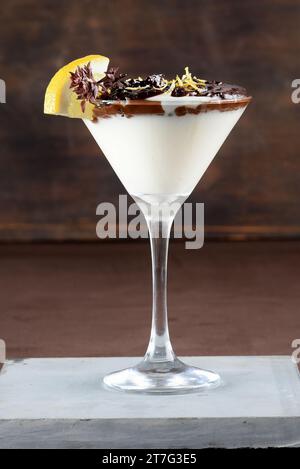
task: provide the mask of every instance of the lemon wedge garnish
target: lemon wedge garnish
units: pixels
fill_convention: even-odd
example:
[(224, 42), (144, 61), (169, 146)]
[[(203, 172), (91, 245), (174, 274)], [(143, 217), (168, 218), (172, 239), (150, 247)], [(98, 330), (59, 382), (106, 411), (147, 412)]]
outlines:
[(44, 109), (44, 113), (49, 114), (66, 116), (72, 118), (85, 118), (92, 119), (94, 105), (86, 102), (85, 112), (82, 112), (81, 106), (76, 94), (70, 89), (70, 72), (74, 72), (79, 65), (81, 67), (90, 63), (93, 74), (96, 80), (100, 80), (106, 71), (110, 60), (107, 57), (99, 55), (91, 55), (72, 61), (57, 71), (57, 72), (50, 81), (45, 94)]

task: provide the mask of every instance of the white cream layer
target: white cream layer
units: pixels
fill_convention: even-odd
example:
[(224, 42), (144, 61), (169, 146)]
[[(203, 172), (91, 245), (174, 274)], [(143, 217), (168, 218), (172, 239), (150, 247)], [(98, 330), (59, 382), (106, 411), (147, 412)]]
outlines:
[[(192, 191), (206, 170), (226, 138), (246, 108), (242, 107), (238, 109), (225, 111), (214, 110), (181, 116), (171, 115), (136, 115), (130, 118), (115, 115), (109, 118), (99, 118), (96, 123), (85, 119), (85, 123), (117, 175), (129, 193), (133, 195), (152, 194), (162, 194), (189, 195)], [(180, 98), (175, 98), (178, 107)]]

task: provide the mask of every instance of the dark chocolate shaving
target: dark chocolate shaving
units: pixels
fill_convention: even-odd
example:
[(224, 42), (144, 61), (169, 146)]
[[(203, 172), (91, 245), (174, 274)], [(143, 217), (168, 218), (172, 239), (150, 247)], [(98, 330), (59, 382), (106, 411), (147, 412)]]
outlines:
[(201, 96), (214, 97), (218, 97), (221, 99), (229, 99), (233, 96), (247, 96), (247, 92), (246, 89), (236, 85), (232, 85), (224, 83), (220, 81), (208, 81), (206, 84), (206, 89)]
[(247, 93), (245, 89), (234, 85), (230, 85), (217, 81), (198, 80), (196, 77), (192, 78), (187, 67), (186, 70), (187, 75), (183, 75), (183, 81), (177, 77), (176, 80), (168, 81), (163, 74), (152, 74), (145, 78), (129, 78), (125, 73), (119, 73), (119, 68), (115, 67), (110, 67), (101, 80), (96, 81), (93, 75), (89, 62), (85, 67), (77, 67), (75, 73), (71, 72), (71, 82), (70, 86), (81, 101), (82, 110), (84, 111), (86, 102), (90, 102), (96, 106), (100, 106), (107, 101), (140, 100), (159, 95), (170, 90), (170, 95), (175, 97), (196, 96), (216, 97), (220, 99), (229, 99), (233, 96), (246, 97)]

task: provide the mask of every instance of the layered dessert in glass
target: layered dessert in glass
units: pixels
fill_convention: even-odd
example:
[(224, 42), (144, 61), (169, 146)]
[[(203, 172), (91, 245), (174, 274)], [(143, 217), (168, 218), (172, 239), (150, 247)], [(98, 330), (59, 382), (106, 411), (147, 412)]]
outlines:
[(252, 99), (244, 88), (219, 81), (202, 79), (194, 75), (186, 68), (181, 76), (167, 78), (162, 74), (153, 74), (146, 77), (130, 77), (113, 67), (108, 68), (108, 59), (102, 56), (89, 56), (67, 65), (53, 77), (46, 92), (45, 113), (63, 115), (82, 119), (126, 189), (139, 205), (145, 216), (150, 234), (153, 272), (153, 299), (151, 336), (145, 356), (136, 366), (109, 374), (104, 379), (105, 385), (118, 390), (149, 393), (179, 393), (192, 392), (218, 386), (222, 380), (217, 373), (186, 365), (176, 357), (170, 342), (167, 318), (167, 259), (169, 234), (176, 211), (165, 212), (165, 206), (177, 202), (179, 207), (190, 194), (206, 170), (226, 138)]

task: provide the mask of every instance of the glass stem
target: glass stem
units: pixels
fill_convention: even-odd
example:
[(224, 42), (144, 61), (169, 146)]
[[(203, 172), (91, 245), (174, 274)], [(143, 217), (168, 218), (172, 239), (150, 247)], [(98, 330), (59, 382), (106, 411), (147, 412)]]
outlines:
[(147, 219), (148, 228), (150, 237), (151, 248), (152, 266), (153, 296), (152, 323), (151, 334), (147, 352), (146, 350), (145, 361), (152, 362), (174, 362), (175, 356), (171, 344), (169, 336), (167, 310), (167, 264), (169, 240), (172, 223), (174, 217), (170, 216), (166, 218), (152, 217)]

